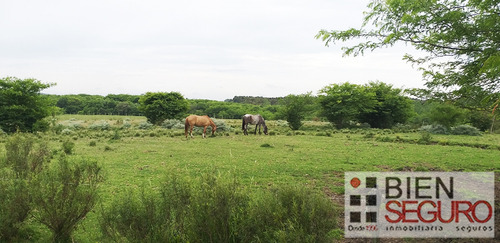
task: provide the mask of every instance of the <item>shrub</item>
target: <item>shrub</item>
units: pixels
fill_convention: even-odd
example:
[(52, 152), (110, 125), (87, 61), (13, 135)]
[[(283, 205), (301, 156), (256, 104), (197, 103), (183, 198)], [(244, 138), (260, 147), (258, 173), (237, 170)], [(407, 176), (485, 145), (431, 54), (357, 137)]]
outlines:
[(20, 134), (15, 134), (7, 140), (5, 145), (6, 153), (6, 157), (0, 157), (0, 242), (23, 241), (20, 238), (24, 220), (26, 219), (31, 209), (30, 203), (29, 186), (32, 177), (42, 170), (44, 164), (50, 160), (51, 154), (45, 143), (41, 143), (36, 149), (33, 136)]
[(101, 122), (103, 123), (97, 123), (93, 124), (88, 127), (91, 130), (98, 130), (100, 131), (109, 130), (111, 126), (105, 121)]
[(115, 129), (112, 138), (111, 136), (111, 140), (120, 140), (121, 138), (121, 136), (118, 129)]
[(268, 191), (262, 191), (254, 194), (249, 203), (241, 230), (238, 234), (242, 236), (242, 242), (258, 241), (265, 242), (332, 242), (329, 238), (329, 233), (337, 227), (336, 219), (337, 213), (329, 199), (323, 195), (301, 186), (282, 186)]
[(73, 148), (74, 150), (75, 143), (74, 143), (69, 140), (67, 140), (62, 143), (62, 149), (65, 154), (72, 154), (73, 152)]
[(100, 173), (101, 169), (96, 162), (86, 160), (74, 161), (69, 161), (67, 156), (62, 153), (57, 162), (50, 167), (40, 173), (33, 181), (33, 185), (30, 189), (30, 193), (33, 203), (35, 209), (34, 214), (35, 219), (49, 228), (53, 232), (53, 242), (71, 242), (71, 235), (77, 225), (93, 208), (97, 200), (97, 186), (103, 179)]
[(432, 139), (431, 133), (424, 131), (425, 132), (421, 132), (421, 136), (418, 141), (418, 143), (423, 144), (430, 144)]
[(125, 122), (122, 126), (121, 128), (124, 129), (128, 129), (132, 126), (131, 123), (127, 122)]
[(184, 129), (184, 122), (180, 120), (174, 119), (168, 119), (164, 121), (163, 122), (161, 126), (164, 128), (169, 129)]
[(468, 125), (458, 125), (460, 126), (452, 127), (451, 132), (451, 134), (458, 135), (463, 135), (476, 136), (480, 136), (481, 134), (481, 132), (476, 128), (472, 126)]
[(143, 122), (139, 124), (138, 127), (140, 129), (144, 130), (151, 129), (153, 126), (153, 124), (149, 122)]
[(6, 152), (5, 165), (13, 169), (16, 174), (16, 177), (26, 179), (34, 173), (38, 173), (42, 168), (44, 163), (50, 161), (51, 154), (49, 149), (46, 143), (40, 143), (35, 150), (34, 143), (34, 137), (31, 135), (15, 134), (8, 139), (5, 145)]
[(409, 125), (399, 123), (392, 127), (392, 129), (393, 131), (399, 133), (405, 133), (412, 132), (413, 130), (411, 126)]
[(18, 238), (24, 221), (27, 217), (30, 210), (28, 189), (27, 185), (27, 181), (21, 178), (17, 178), (11, 170), (0, 170), (0, 242), (7, 242), (18, 241), (13, 239)]
[(437, 124), (438, 125), (430, 125), (422, 126), (419, 130), (422, 132), (427, 132), (433, 134), (447, 134), (449, 133), (448, 128), (445, 127), (445, 126)]
[(222, 132), (222, 131), (226, 132), (230, 132), (231, 130), (231, 126), (227, 125), (225, 121), (220, 119), (212, 119), (216, 126), (217, 126), (217, 130), (215, 131), (220, 132), (218, 131)]
[(101, 230), (104, 235), (116, 241), (123, 241), (125, 237), (130, 242), (237, 242), (330, 242), (331, 232), (338, 232), (336, 221), (338, 215), (331, 202), (328, 198), (321, 194), (304, 187), (298, 187), (288, 186), (254, 192), (241, 188), (234, 177), (222, 176), (215, 172), (202, 174), (197, 180), (180, 179), (172, 173), (161, 186), (159, 192), (153, 193), (146, 193), (142, 190), (139, 194), (129, 191), (113, 201), (109, 208), (102, 210), (100, 220)]
[(73, 131), (71, 130), (72, 129), (66, 128), (62, 130), (61, 133), (63, 135), (69, 135), (73, 134)]

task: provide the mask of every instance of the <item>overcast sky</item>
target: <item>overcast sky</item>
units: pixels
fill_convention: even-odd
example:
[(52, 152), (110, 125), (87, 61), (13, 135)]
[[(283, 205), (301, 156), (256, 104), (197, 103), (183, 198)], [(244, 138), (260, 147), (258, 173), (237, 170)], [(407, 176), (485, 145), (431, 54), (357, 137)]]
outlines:
[(43, 92), (51, 94), (142, 94), (148, 92), (179, 92), (187, 99), (226, 100), (238, 95), (247, 96), (279, 97), (291, 94), (316, 93), (322, 88), (330, 84), (347, 82), (362, 84), (377, 80), (402, 88), (422, 87), (423, 83), (420, 72), (402, 59), (404, 53), (412, 51), (403, 45), (393, 48), (377, 50), (359, 57), (342, 57), (341, 44), (325, 47), (323, 42), (314, 38), (320, 29), (339, 30), (360, 26), (368, 0), (245, 0), (186, 0), (182, 1), (152, 0), (43, 0), (0, 0), (0, 77), (34, 78), (47, 83), (58, 83)]

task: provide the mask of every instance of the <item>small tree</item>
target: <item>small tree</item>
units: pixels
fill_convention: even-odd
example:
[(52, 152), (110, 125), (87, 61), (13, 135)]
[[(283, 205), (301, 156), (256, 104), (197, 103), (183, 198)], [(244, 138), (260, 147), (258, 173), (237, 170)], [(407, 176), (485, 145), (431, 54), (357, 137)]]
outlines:
[(156, 125), (160, 125), (165, 119), (176, 119), (183, 115), (188, 109), (188, 103), (180, 93), (176, 92), (164, 93), (166, 92), (158, 92), (156, 93), (148, 92), (140, 98), (139, 102), (140, 104), (140, 109), (150, 122)]
[(308, 112), (311, 112), (311, 108), (314, 104), (314, 97), (311, 96), (311, 92), (306, 94), (298, 95), (289, 95), (284, 98), (280, 101), (283, 105), (282, 112), (289, 125), (292, 130), (297, 130), (303, 125), (302, 120), (304, 119)]
[(50, 113), (50, 108), (51, 106), (48, 98), (40, 95), (41, 90), (48, 88), (55, 84), (44, 84), (35, 79), (24, 79), (24, 80), (13, 77), (7, 77), (5, 78), (0, 78), (0, 129), (1, 129), (7, 132), (14, 132), (18, 129), (22, 131), (32, 131), (36, 122), (51, 114)]

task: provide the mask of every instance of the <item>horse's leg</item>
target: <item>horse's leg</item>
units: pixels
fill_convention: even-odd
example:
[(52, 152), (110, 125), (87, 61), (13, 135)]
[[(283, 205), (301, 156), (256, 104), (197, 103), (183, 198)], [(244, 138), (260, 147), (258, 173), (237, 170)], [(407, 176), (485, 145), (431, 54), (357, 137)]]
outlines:
[(248, 127), (248, 123), (244, 123), (243, 128), (244, 135), (248, 135), (247, 129)]
[(255, 134), (256, 136), (257, 132), (258, 123), (255, 128), (254, 134)]
[(205, 138), (206, 136), (205, 137), (206, 131), (208, 126), (204, 126), (203, 134), (202, 137)]
[(192, 134), (194, 126), (193, 124), (191, 127), (190, 125), (190, 137), (193, 138), (193, 134)]

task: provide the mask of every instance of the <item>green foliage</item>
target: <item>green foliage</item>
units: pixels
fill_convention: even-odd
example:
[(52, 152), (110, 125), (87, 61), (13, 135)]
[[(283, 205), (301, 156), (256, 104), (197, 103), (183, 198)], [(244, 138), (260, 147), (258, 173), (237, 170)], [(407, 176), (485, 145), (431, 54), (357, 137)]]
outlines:
[(280, 106), (278, 105), (260, 105), (245, 103), (241, 103), (226, 101), (226, 102), (207, 100), (189, 100), (190, 106), (188, 113), (192, 114), (203, 115), (208, 115), (213, 118), (236, 119), (240, 119), (245, 114), (260, 114), (266, 119), (276, 119), (277, 113)]
[(182, 120), (174, 119), (168, 119), (164, 121), (163, 122), (161, 126), (164, 128), (169, 129), (184, 129), (184, 122)]
[(45, 163), (50, 160), (50, 152), (45, 143), (41, 143), (36, 148), (34, 142), (34, 135), (13, 134), (7, 141), (5, 145), (6, 157), (0, 157), (0, 242), (21, 241), (23, 237), (24, 222), (31, 210), (29, 188), (32, 177), (41, 171)]
[(437, 103), (432, 107), (429, 115), (430, 119), (433, 123), (444, 125), (445, 127), (450, 128), (455, 125), (463, 121), (465, 117), (465, 111), (451, 104), (445, 103)]
[(367, 92), (366, 87), (346, 82), (342, 84), (332, 84), (323, 88), (320, 92), (319, 101), (322, 107), (324, 115), (326, 116), (328, 120), (338, 128), (343, 128), (351, 121), (358, 120), (359, 114), (363, 112), (372, 112), (375, 105), (375, 94), (371, 92)]
[(139, 104), (138, 101), (140, 96), (135, 95), (119, 94), (118, 95), (110, 94), (104, 97), (99, 95), (92, 95), (81, 94), (77, 95), (61, 95), (63, 96), (50, 95), (51, 99), (55, 100), (57, 107), (61, 108), (66, 114), (85, 114), (92, 115), (105, 114), (128, 115), (140, 115), (140, 112), (138, 108)]
[(347, 126), (352, 122), (368, 123), (371, 127), (378, 128), (390, 128), (397, 123), (405, 123), (413, 114), (413, 108), (411, 100), (403, 95), (401, 89), (393, 89), (391, 85), (386, 84), (379, 82), (372, 82), (367, 85), (359, 85), (346, 83), (340, 84), (334, 84), (327, 86), (320, 91), (319, 101), (323, 109), (323, 112), (327, 119), (334, 124), (338, 128), (342, 128)]
[(469, 111), (467, 114), (467, 119), (470, 124), (478, 129), (482, 131), (486, 131), (490, 129), (492, 124), (492, 116), (491, 112), (486, 111), (482, 111), (472, 110), (474, 111)]
[(148, 130), (153, 128), (153, 124), (148, 121), (149, 122), (141, 122), (138, 126), (139, 129), (144, 130)]
[(103, 180), (101, 173), (101, 169), (95, 161), (90, 161), (85, 159), (75, 160), (65, 156), (61, 155), (57, 161), (48, 168), (44, 170), (33, 179), (33, 184), (30, 188), (30, 194), (32, 198), (33, 206), (36, 210), (34, 213), (36, 220), (45, 225), (54, 233), (52, 238), (54, 242), (71, 242), (71, 235), (77, 225), (93, 208), (97, 200), (97, 187)]
[(5, 145), (6, 152), (5, 165), (12, 168), (17, 178), (28, 179), (33, 173), (37, 173), (42, 170), (43, 165), (51, 159), (51, 155), (46, 143), (40, 143), (36, 149), (34, 143), (35, 139), (33, 135), (16, 133), (8, 139)]
[(432, 141), (432, 137), (431, 133), (426, 131), (422, 131), (421, 133), (421, 137), (419, 138), (418, 143), (423, 144), (430, 144)]
[(217, 128), (216, 132), (227, 132), (231, 131), (231, 126), (230, 126), (222, 119), (218, 119), (212, 118), (212, 120), (215, 124)]
[(481, 134), (481, 132), (476, 128), (472, 126), (468, 125), (458, 125), (460, 126), (453, 127), (451, 130), (451, 134), (456, 135), (463, 135), (476, 136), (480, 136)]
[(319, 194), (304, 187), (292, 186), (283, 186), (269, 191), (260, 191), (254, 194), (249, 203), (243, 227), (244, 231), (240, 234), (244, 237), (242, 242), (249, 242), (253, 241), (262, 242), (330, 242), (333, 240), (329, 236), (331, 231), (338, 227), (335, 218), (338, 213), (332, 206), (332, 203), (323, 195)]
[(426, 86), (431, 90), (427, 94), (448, 99), (461, 98), (465, 100), (488, 97), (498, 91), (500, 79), (500, 41), (500, 5), (498, 0), (488, 1), (464, 0), (424, 1), (418, 0), (396, 1), (378, 1), (372, 0), (368, 6), (369, 10), (365, 12), (363, 25), (358, 29), (353, 28), (341, 31), (333, 31), (321, 30), (316, 37), (322, 39), (326, 45), (340, 41), (348, 41), (360, 38), (366, 40), (349, 47), (343, 47), (344, 54), (356, 56), (365, 52), (391, 46), (399, 42), (409, 43), (419, 50), (426, 52), (427, 56), (416, 58), (406, 53), (405, 59), (414, 64), (424, 66), (423, 73), (426, 80)]
[(49, 100), (44, 96), (40, 95), (41, 91), (54, 85), (55, 84), (45, 84), (35, 79), (20, 79), (13, 77), (8, 77), (4, 78), (0, 78), (0, 128), (5, 131), (11, 133), (18, 130), (31, 132), (35, 129), (40, 129), (44, 127), (39, 123), (35, 128), (34, 125), (45, 117), (49, 115), (51, 106)]
[(438, 124), (434, 124), (436, 125), (429, 125), (423, 126), (419, 129), (421, 132), (425, 132), (433, 134), (449, 134), (449, 129), (445, 126)]
[(359, 116), (359, 121), (370, 124), (371, 127), (376, 128), (391, 128), (398, 123), (402, 124), (407, 122), (413, 115), (413, 103), (409, 98), (402, 95), (402, 90), (393, 88), (392, 86), (381, 82), (370, 82), (367, 87), (367, 92), (373, 92), (375, 95), (376, 102), (372, 110), (367, 110), (366, 112), (362, 112)]
[(105, 121), (101, 121), (101, 122), (91, 124), (89, 127), (89, 129), (93, 130), (97, 130), (102, 131), (108, 130), (110, 129), (110, 125), (109, 123)]
[(314, 96), (313, 98), (310, 93), (299, 95), (288, 95), (279, 102), (282, 104), (282, 109), (281, 111), (282, 115), (287, 121), (289, 125), (292, 130), (297, 130), (303, 125), (302, 120), (310, 113), (316, 110), (312, 108), (315, 104)]
[(139, 99), (140, 109), (150, 122), (156, 125), (160, 125), (165, 119), (172, 119), (181, 118), (188, 109), (188, 103), (180, 93), (176, 92), (164, 93), (166, 92), (158, 92), (156, 93), (148, 92)]
[(242, 103), (256, 105), (260, 106), (271, 105), (276, 105), (280, 103), (281, 98), (273, 98), (248, 96), (234, 96), (233, 99), (224, 100), (227, 102)]
[(336, 222), (337, 212), (327, 197), (304, 187), (292, 186), (277, 187), (271, 190), (260, 190), (256, 192), (252, 192), (241, 187), (234, 177), (228, 176), (222, 176), (216, 172), (202, 174), (198, 180), (182, 179), (171, 175), (162, 185), (159, 193), (147, 193), (143, 191), (139, 194), (129, 191), (114, 201), (108, 209), (103, 209), (101, 213), (101, 229), (103, 234), (117, 241), (127, 240), (133, 242), (167, 242), (171, 241), (196, 242), (306, 242), (328, 242), (332, 240), (328, 234), (338, 227)]
[(75, 146), (75, 143), (69, 140), (65, 140), (62, 144), (61, 146), (64, 153), (69, 155), (73, 153), (73, 150)]

